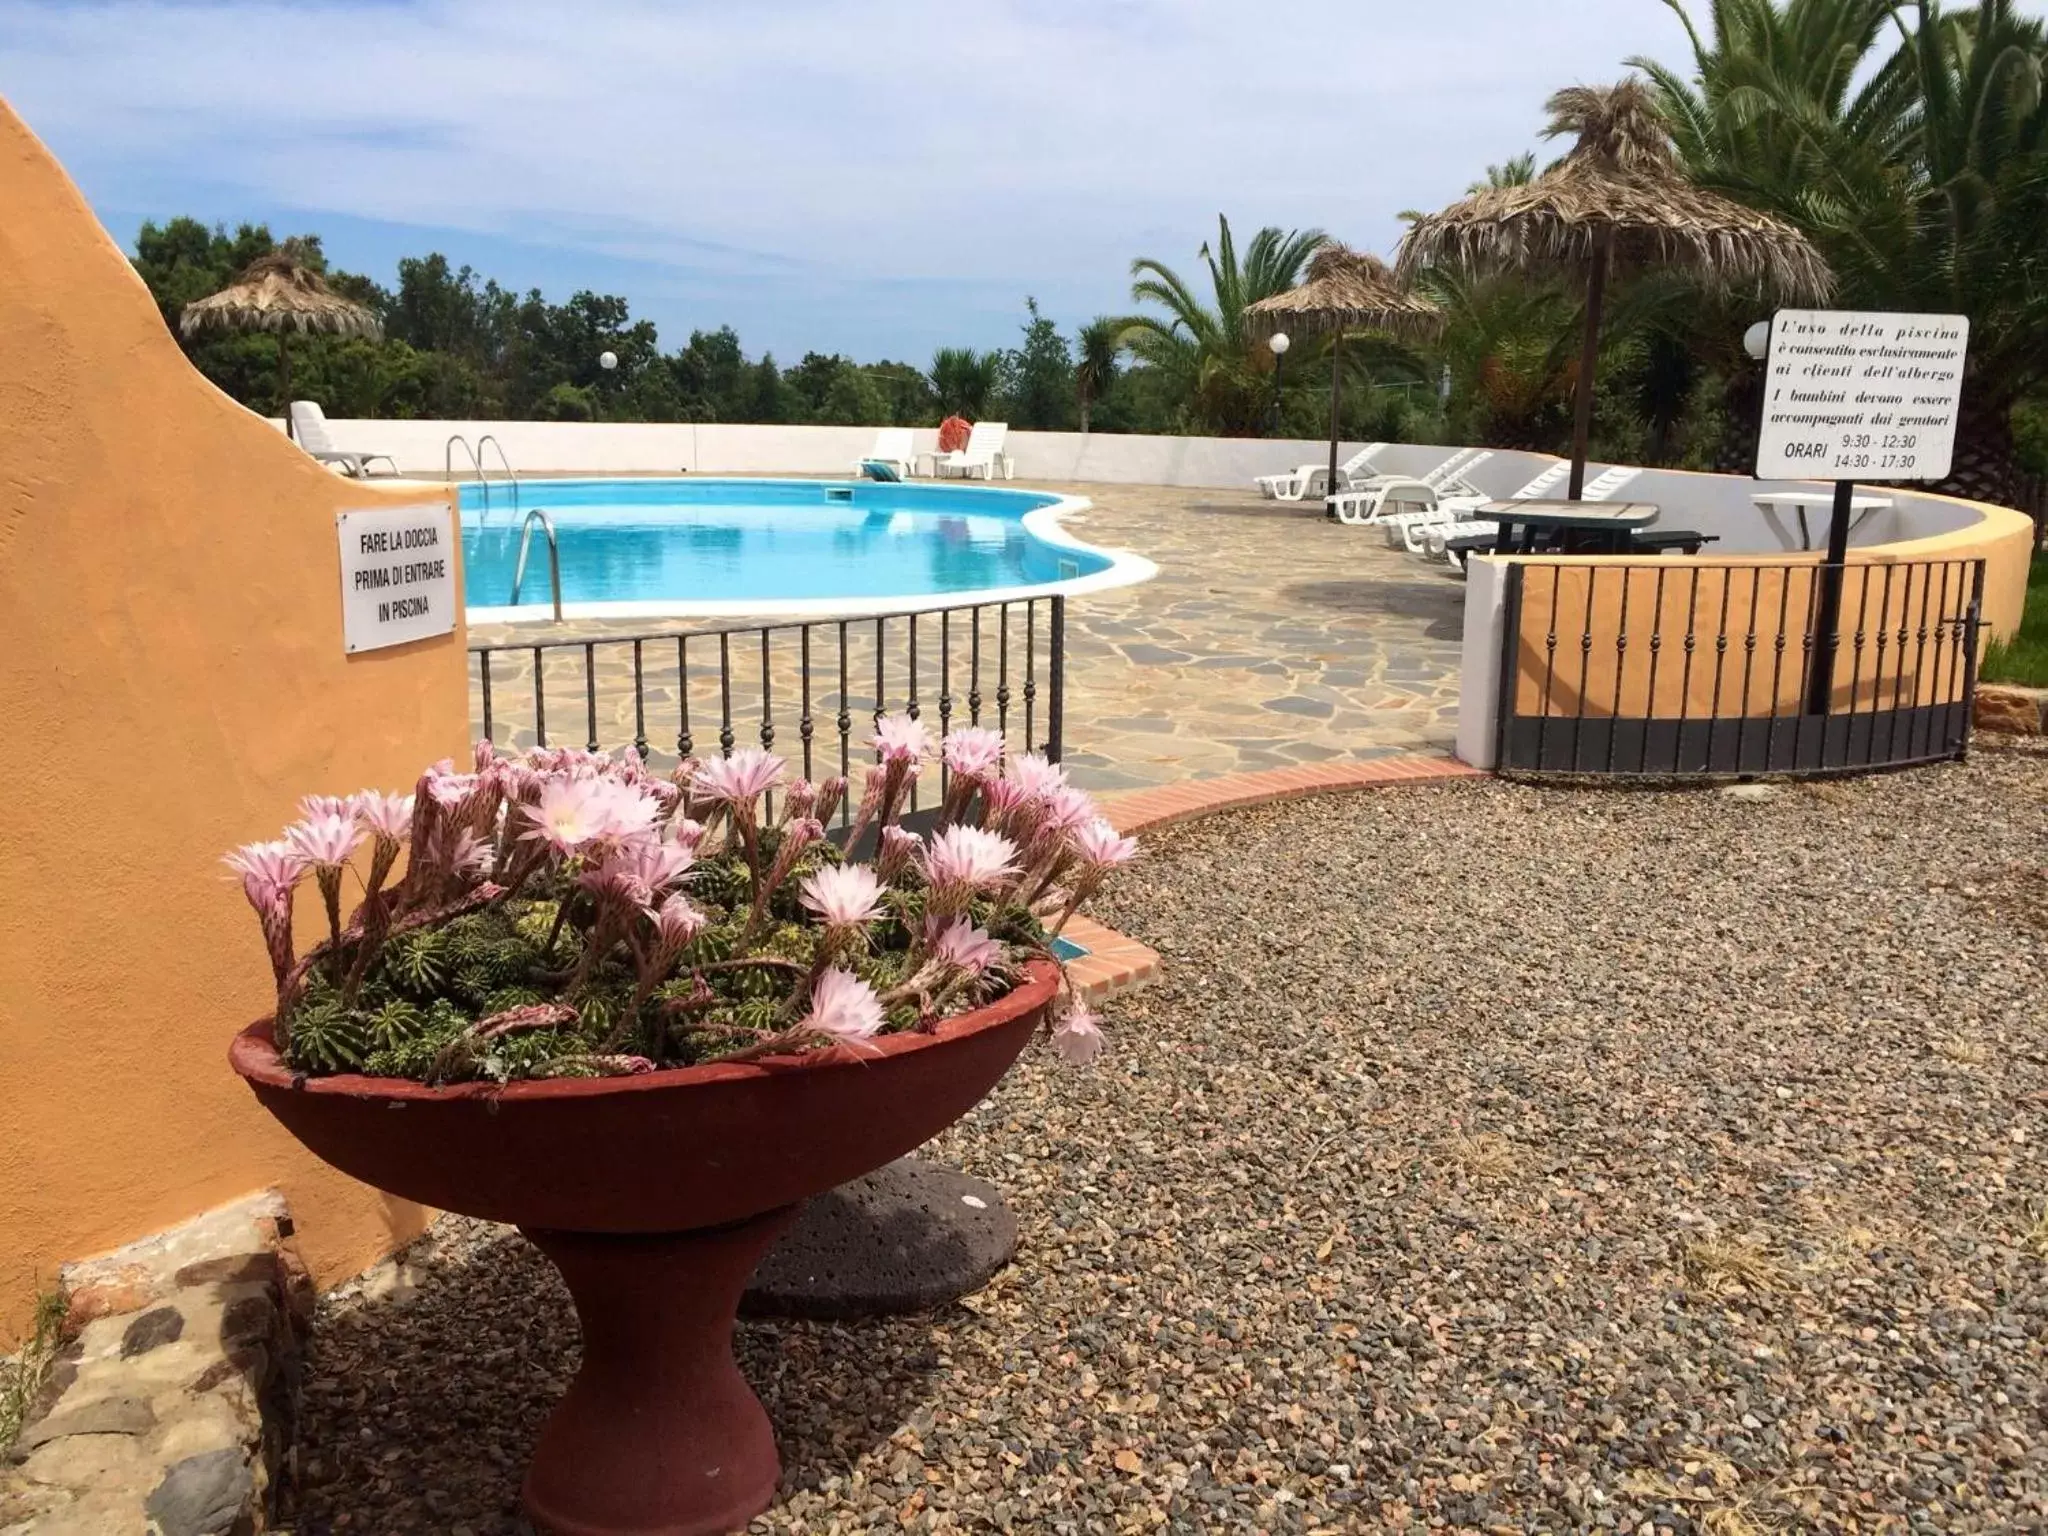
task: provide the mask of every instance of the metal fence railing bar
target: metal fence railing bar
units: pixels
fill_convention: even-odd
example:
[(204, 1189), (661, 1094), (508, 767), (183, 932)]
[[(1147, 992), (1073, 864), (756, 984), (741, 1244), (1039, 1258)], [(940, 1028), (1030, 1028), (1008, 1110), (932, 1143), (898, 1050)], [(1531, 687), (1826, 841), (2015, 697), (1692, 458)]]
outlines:
[[(871, 758), (865, 744), (873, 722), (899, 710), (926, 723), (935, 743), (963, 725), (997, 730), (1013, 754), (1038, 750), (1057, 762), (1064, 748), (1065, 598), (1055, 596), (881, 615), (638, 633), (591, 632), (572, 638), (473, 644), (472, 711), (484, 737), (509, 750), (573, 742), (594, 751), (633, 747), (656, 769), (752, 744), (781, 753), (805, 778), (847, 777), (855, 801)], [(942, 793), (946, 774), (942, 763), (934, 772)]]
[(1839, 616), (1824, 634), (1826, 566), (1761, 562), (1639, 564), (1551, 561), (1509, 567), (1497, 722), (1502, 768), (1541, 773), (1655, 776), (1726, 776), (1839, 772), (1961, 757), (1967, 751), (1984, 585), (1983, 560), (1854, 563), (1842, 568)]

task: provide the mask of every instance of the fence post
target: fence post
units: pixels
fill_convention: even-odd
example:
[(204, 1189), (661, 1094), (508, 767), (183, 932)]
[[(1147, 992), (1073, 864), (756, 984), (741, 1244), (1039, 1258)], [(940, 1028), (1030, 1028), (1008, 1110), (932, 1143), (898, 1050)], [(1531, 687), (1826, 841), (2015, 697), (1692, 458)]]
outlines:
[(1050, 647), (1048, 676), (1047, 735), (1045, 754), (1048, 760), (1055, 763), (1061, 761), (1063, 750), (1065, 596), (1056, 594), (1051, 598)]

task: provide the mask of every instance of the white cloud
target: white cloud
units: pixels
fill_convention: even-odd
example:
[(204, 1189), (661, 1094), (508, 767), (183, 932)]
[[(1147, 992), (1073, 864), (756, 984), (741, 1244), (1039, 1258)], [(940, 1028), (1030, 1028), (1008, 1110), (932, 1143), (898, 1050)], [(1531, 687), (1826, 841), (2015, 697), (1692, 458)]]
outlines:
[(1099, 309), (1120, 303), (1132, 255), (1188, 260), (1220, 210), (1241, 224), (1315, 225), (1385, 251), (1398, 234), (1395, 211), (1454, 198), (1484, 166), (1533, 143), (1543, 97), (1559, 84), (1615, 77), (1632, 51), (1679, 58), (1684, 34), (1657, 0), (1442, 0), (1311, 0), (1255, 6), (1236, 0), (861, 1), (447, 0), (348, 6), (293, 0), (111, 0), (87, 6), (12, 0), (0, 15), (0, 86), (103, 206), (177, 211), (176, 191), (199, 183), (252, 204), (490, 234), (678, 266), (693, 288), (746, 273), (806, 277), (914, 310), (918, 280), (942, 278)]

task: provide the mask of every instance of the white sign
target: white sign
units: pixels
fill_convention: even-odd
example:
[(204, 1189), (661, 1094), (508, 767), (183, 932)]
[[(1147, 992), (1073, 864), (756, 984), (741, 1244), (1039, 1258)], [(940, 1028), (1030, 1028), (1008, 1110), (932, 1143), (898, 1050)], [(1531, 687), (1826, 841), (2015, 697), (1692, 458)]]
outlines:
[(352, 654), (453, 632), (457, 616), (455, 527), (447, 504), (436, 504), (346, 512), (337, 515), (341, 564), (345, 651)]
[(1756, 474), (1765, 479), (1884, 480), (1941, 479), (1949, 475), (1969, 327), (1967, 316), (1802, 310), (1783, 310), (1772, 323)]

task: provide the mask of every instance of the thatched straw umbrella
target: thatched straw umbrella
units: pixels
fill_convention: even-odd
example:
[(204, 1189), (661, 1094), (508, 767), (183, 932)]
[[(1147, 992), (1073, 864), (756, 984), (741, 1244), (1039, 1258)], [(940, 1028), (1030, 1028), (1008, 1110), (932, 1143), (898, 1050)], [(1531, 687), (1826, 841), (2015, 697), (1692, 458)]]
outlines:
[(1577, 134), (1577, 144), (1560, 162), (1525, 185), (1486, 188), (1438, 213), (1417, 219), (1402, 243), (1398, 267), (1404, 278), (1437, 264), (1483, 270), (1569, 267), (1588, 273), (1584, 337), (1576, 389), (1570, 498), (1577, 500), (1583, 487), (1602, 303), (1609, 268), (1681, 267), (1712, 288), (1761, 289), (1793, 302), (1825, 299), (1832, 281), (1820, 253), (1791, 225), (1689, 182), (1679, 166), (1663, 120), (1646, 85), (1632, 77), (1610, 87), (1572, 87), (1554, 94), (1545, 106), (1552, 115), (1549, 136)]
[(1404, 290), (1386, 264), (1375, 256), (1332, 243), (1319, 248), (1310, 261), (1307, 280), (1298, 287), (1248, 305), (1245, 314), (1254, 333), (1269, 333), (1288, 323), (1332, 335), (1332, 369), (1330, 403), (1330, 463), (1326, 494), (1337, 492), (1342, 343), (1345, 329), (1370, 327), (1406, 335), (1430, 331), (1441, 323), (1441, 312), (1431, 300)]
[(287, 433), (291, 436), (289, 334), (315, 332), (380, 340), (381, 324), (374, 312), (334, 291), (321, 274), (306, 266), (288, 248), (255, 259), (229, 288), (185, 306), (180, 319), (180, 334), (189, 338), (207, 331), (272, 331), (278, 334), (281, 390)]

